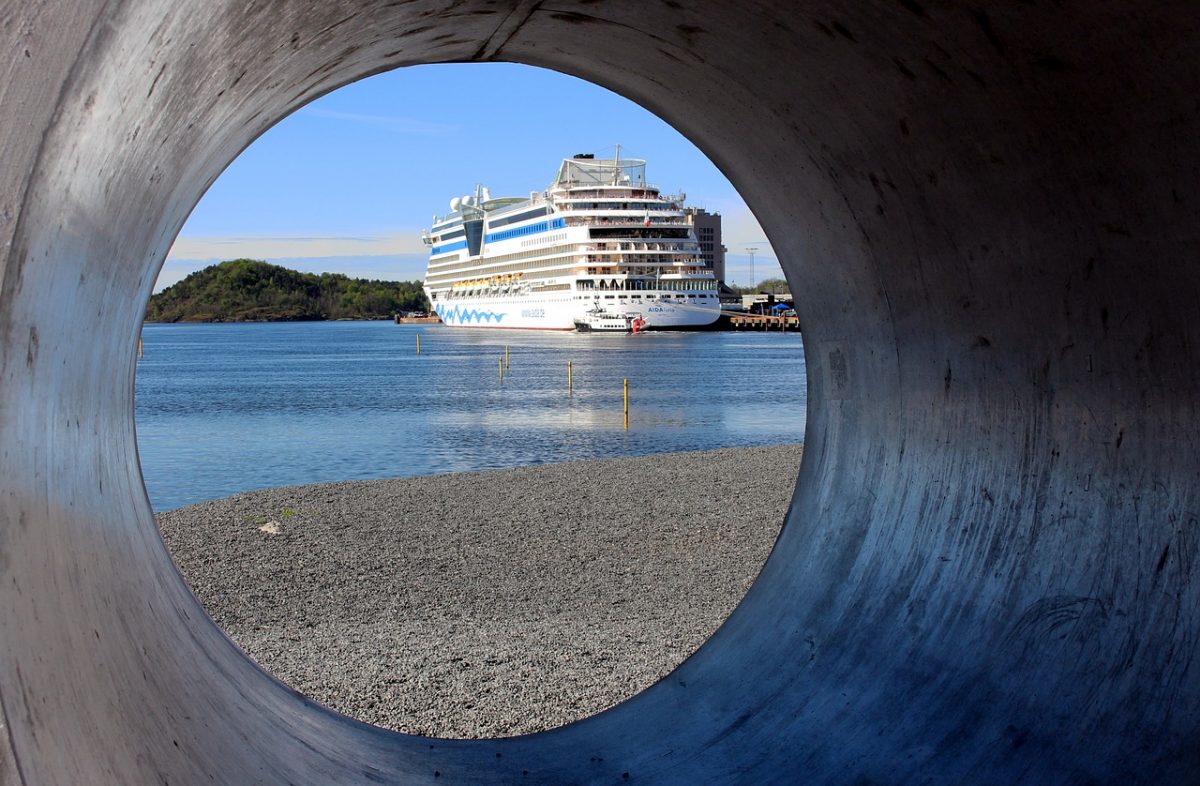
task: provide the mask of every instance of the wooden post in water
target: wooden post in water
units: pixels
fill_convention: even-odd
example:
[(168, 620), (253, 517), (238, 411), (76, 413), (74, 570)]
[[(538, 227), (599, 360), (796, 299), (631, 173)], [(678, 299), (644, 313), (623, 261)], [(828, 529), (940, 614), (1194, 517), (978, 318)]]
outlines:
[(509, 366), (509, 349), (508, 345), (505, 345), (504, 350), (504, 367), (507, 369)]
[(624, 427), (627, 431), (629, 423), (629, 405), (628, 380), (626, 377), (623, 381), (624, 415)]
[(143, 339), (139, 334), (138, 347), (137, 353), (139, 360), (144, 356), (143, 343)]
[(416, 335), (416, 353), (418, 356), (421, 352), (421, 337), (418, 332)]
[(500, 357), (498, 360), (499, 372), (499, 378), (502, 383), (504, 379), (504, 358)]
[(567, 374), (568, 392), (569, 396), (573, 391), (572, 366), (572, 362), (573, 361), (569, 360), (567, 366)]

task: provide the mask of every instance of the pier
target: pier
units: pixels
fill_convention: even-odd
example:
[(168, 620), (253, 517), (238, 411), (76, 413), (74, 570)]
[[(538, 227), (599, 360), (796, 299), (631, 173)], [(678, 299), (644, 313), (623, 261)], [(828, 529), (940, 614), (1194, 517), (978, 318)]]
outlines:
[(772, 330), (783, 331), (800, 329), (799, 316), (777, 316), (722, 312), (721, 316), (718, 321), (718, 329), (724, 329), (740, 331), (751, 330), (765, 331)]
[(442, 321), (438, 315), (431, 313), (422, 315), (420, 314), (398, 314), (394, 315), (394, 320), (395, 324), (440, 324)]

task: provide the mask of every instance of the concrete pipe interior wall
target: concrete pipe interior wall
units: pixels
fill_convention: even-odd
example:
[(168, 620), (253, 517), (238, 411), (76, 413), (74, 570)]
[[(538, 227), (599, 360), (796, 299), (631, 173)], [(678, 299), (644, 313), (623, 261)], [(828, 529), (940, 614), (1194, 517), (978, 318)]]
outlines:
[[(1200, 9), (1193, 2), (768, 2), (383, 0), (46, 0), (0, 3), (0, 150), (0, 697), (5, 727), (0, 779), (13, 783), (290, 782), (992, 783), (1193, 783), (1200, 768), (1197, 414)], [(718, 163), (750, 203), (779, 253), (804, 318), (810, 384), (807, 451), (786, 527), (756, 586), (710, 642), (667, 679), (611, 711), (548, 733), (514, 739), (448, 742), (395, 735), (331, 713), (264, 675), (210, 622), (176, 572), (154, 526), (138, 467), (132, 411), (134, 355), (143, 307), (166, 251), (190, 210), (219, 172), (263, 130), (312, 98), (362, 76), (411, 63), (506, 60), (554, 68), (608, 86), (670, 120)], [(412, 96), (405, 112), (470, 111), (471, 96)]]

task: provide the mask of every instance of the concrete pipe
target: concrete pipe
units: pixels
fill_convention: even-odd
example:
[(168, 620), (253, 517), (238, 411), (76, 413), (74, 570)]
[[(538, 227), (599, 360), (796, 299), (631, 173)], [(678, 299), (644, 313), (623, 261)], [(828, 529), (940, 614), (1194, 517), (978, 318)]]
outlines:
[[(1200, 9), (1194, 3), (770, 2), (384, 0), (46, 0), (1, 5), (0, 147), (0, 695), (6, 732), (0, 771), (9, 783), (345, 782), (562, 783), (1194, 783), (1200, 770), (1200, 555), (1197, 212), (1200, 205)], [(668, 678), (611, 711), (547, 733), (505, 740), (441, 741), (396, 735), (331, 713), (270, 678), (239, 652), (208, 619), (178, 575), (156, 531), (139, 472), (131, 405), (136, 341), (143, 307), (169, 244), (207, 185), (261, 131), (314, 97), (368, 74), (415, 63), (493, 60), (542, 65), (602, 83), (658, 113), (696, 142), (733, 180), (769, 232), (803, 313), (811, 384), (807, 451), (788, 522), (756, 586), (712, 640)], [(471, 98), (414, 97), (415, 107)]]

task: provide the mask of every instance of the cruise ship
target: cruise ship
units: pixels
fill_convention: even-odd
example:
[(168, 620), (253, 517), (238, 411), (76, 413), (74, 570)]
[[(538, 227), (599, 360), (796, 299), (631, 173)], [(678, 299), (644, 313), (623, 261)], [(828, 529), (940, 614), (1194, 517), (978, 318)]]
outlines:
[(436, 218), (422, 238), (431, 249), (424, 288), (434, 310), (446, 325), (484, 328), (574, 330), (577, 323), (601, 312), (640, 321), (648, 329), (694, 329), (710, 325), (719, 317), (718, 282), (702, 258), (691, 220), (683, 208), (684, 194), (667, 195), (646, 181), (646, 161), (620, 158), (619, 147), (614, 159), (598, 159), (587, 153), (563, 160), (553, 183), (546, 190), (519, 197), (492, 197), (486, 187), (477, 185), (474, 193), (450, 199), (450, 214)]

